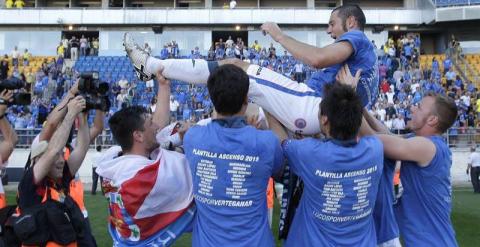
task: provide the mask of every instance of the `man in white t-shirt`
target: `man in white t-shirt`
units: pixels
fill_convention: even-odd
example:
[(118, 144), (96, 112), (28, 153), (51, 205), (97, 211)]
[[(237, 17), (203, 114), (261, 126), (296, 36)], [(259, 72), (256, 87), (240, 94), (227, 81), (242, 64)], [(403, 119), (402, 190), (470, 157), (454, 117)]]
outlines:
[(300, 63), (296, 63), (294, 67), (295, 69), (295, 79), (299, 82), (303, 82), (303, 71), (304, 67), (302, 63), (298, 62)]
[(385, 121), (386, 112), (383, 104), (380, 104), (376, 112), (376, 113), (379, 117), (381, 122)]
[(11, 54), (13, 66), (19, 65), (18, 64), (18, 58), (20, 54), (18, 50), (17, 46), (15, 46), (14, 49)]
[(401, 132), (405, 129), (405, 122), (402, 114), (398, 114), (398, 116), (394, 119), (392, 124), (393, 126), (393, 128), (397, 134)]
[(177, 100), (176, 101), (172, 95), (170, 98), (170, 116), (174, 116), (175, 118), (177, 117), (177, 113), (179, 105), (179, 102)]
[(386, 93), (387, 98), (387, 102), (393, 104), (394, 104), (394, 98), (395, 94), (392, 88), (390, 88), (389, 92)]
[(467, 175), (470, 171), (471, 181), (474, 191), (474, 193), (480, 193), (480, 183), (479, 179), (480, 173), (480, 153), (476, 152), (476, 147), (474, 146), (472, 147), (471, 148), (471, 153), (469, 157), (467, 172)]

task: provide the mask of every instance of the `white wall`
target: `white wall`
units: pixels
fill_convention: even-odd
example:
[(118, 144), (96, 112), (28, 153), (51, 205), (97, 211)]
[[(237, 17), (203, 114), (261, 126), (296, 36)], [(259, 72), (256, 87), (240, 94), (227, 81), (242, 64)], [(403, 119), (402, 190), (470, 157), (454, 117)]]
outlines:
[[(132, 31), (128, 30), (132, 34), (135, 40), (139, 44), (144, 44), (146, 41), (152, 49), (154, 55), (159, 55), (164, 44), (174, 40), (178, 43), (180, 50), (183, 54), (181, 55), (189, 55), (191, 50), (197, 45), (204, 54), (210, 48), (211, 31), (195, 30), (164, 30), (162, 34), (156, 34), (150, 29), (140, 29), (142, 30)], [(127, 30), (123, 31), (100, 31), (100, 47), (99, 56), (124, 55), (123, 40), (123, 35)], [(209, 43), (206, 43), (206, 39), (207, 35)]]
[(0, 54), (10, 54), (14, 47), (17, 46), (19, 50), (22, 54), (26, 47), (33, 56), (41, 55), (43, 56), (48, 55), (56, 55), (56, 49), (61, 39), (61, 31), (39, 31), (38, 29), (36, 30), (8, 31), (0, 30)]

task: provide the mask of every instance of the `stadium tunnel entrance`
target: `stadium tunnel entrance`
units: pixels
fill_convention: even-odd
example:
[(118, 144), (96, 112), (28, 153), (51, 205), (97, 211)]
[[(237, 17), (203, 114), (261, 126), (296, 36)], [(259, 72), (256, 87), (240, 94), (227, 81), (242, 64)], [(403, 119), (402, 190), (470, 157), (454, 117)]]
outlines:
[(99, 31), (62, 31), (62, 39), (65, 38), (69, 39), (69, 40), (74, 36), (78, 39), (80, 39), (84, 34), (85, 38), (89, 38), (91, 41), (93, 37), (94, 38), (98, 39), (99, 37)]
[(212, 44), (214, 44), (220, 40), (218, 39), (222, 39), (224, 43), (228, 39), (229, 35), (235, 43), (237, 39), (237, 38), (241, 38), (246, 46), (248, 46), (249, 42), (248, 41), (248, 31), (212, 31)]

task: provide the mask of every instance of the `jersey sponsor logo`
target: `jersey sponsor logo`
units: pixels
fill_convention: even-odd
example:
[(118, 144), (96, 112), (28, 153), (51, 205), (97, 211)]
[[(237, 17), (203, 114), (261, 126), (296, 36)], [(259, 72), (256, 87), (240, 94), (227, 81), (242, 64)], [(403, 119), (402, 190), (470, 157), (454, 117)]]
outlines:
[(300, 129), (304, 129), (306, 127), (306, 123), (305, 119), (299, 118), (300, 119), (296, 119), (294, 123), (296, 127)]

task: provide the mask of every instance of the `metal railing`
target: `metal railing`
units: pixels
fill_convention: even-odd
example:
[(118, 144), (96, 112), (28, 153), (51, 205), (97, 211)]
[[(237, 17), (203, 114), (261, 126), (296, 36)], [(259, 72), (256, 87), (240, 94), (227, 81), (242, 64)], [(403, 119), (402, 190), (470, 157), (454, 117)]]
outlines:
[(461, 6), (478, 5), (480, 4), (480, 0), (434, 0), (434, 3), (436, 7), (448, 7)]
[[(468, 128), (450, 128), (444, 135), (450, 148), (454, 148), (463, 149), (468, 148), (474, 145), (480, 145), (480, 128), (466, 127)], [(39, 134), (41, 130), (42, 129), (38, 128), (34, 129), (15, 129), (19, 140), (15, 148), (20, 148), (29, 149), (34, 138)], [(116, 144), (111, 133), (110, 129), (106, 129), (90, 144), (90, 148), (94, 148), (99, 145), (104, 148), (108, 148)], [(392, 130), (392, 133), (399, 134), (406, 134), (406, 132), (402, 130)]]

